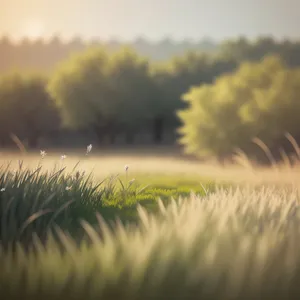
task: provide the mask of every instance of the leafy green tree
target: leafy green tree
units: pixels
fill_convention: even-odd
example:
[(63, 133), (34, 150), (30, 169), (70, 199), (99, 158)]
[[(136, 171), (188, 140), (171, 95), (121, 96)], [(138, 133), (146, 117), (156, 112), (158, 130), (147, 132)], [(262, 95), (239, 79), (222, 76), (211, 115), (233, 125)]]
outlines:
[(152, 90), (153, 82), (149, 73), (147, 60), (140, 57), (134, 52), (128, 48), (124, 48), (110, 55), (102, 48), (96, 47), (79, 54), (62, 64), (54, 74), (48, 86), (48, 90), (56, 102), (61, 111), (66, 125), (75, 128), (92, 128), (101, 142), (105, 135), (109, 135), (112, 143), (117, 133), (126, 131), (127, 134), (133, 135), (138, 129), (151, 112)]
[(107, 53), (102, 49), (93, 49), (83, 55), (78, 54), (73, 56), (67, 61), (61, 64), (52, 75), (48, 84), (47, 90), (54, 100), (61, 113), (64, 125), (68, 127), (74, 128), (93, 127), (96, 133), (100, 135), (100, 131), (104, 126), (104, 115), (110, 115), (114, 104), (105, 100), (105, 96), (108, 97), (112, 92), (108, 83), (107, 77), (108, 69), (107, 63), (108, 59)]
[(55, 129), (59, 126), (59, 116), (57, 111), (46, 90), (47, 78), (44, 77), (38, 74), (27, 74), (11, 73), (0, 78), (0, 91), (1, 117), (0, 121), (1, 125), (1, 131), (2, 143), (7, 143), (11, 134), (16, 134), (18, 137), (27, 139), (29, 148), (37, 148), (39, 139), (41, 137), (49, 131)]
[[(191, 86), (197, 86), (201, 84), (210, 83), (218, 76), (236, 69), (236, 62), (232, 60), (220, 58), (214, 58), (209, 55), (192, 51), (190, 51), (184, 55), (175, 57), (163, 64), (154, 67), (153, 75), (161, 92), (160, 95), (161, 99), (160, 103), (161, 111), (159, 115), (165, 125), (168, 129), (177, 127), (180, 124), (176, 114), (177, 110), (185, 108), (187, 104), (182, 101), (181, 96), (189, 90)], [(157, 122), (161, 119), (157, 118)]]
[(13, 113), (17, 103), (16, 99), (16, 90), (18, 91), (22, 85), (21, 81), (19, 76), (15, 75), (8, 76), (2, 76), (0, 79), (0, 101), (1, 105), (0, 116), (0, 129), (1, 145), (6, 146), (10, 139), (9, 137), (10, 133), (16, 130), (18, 120), (14, 118)]
[(257, 63), (243, 63), (235, 73), (222, 76), (213, 83), (193, 88), (187, 93), (183, 95), (183, 99), (190, 107), (178, 113), (183, 123), (179, 131), (183, 135), (180, 141), (185, 147), (186, 152), (198, 155), (215, 155), (221, 159), (230, 155), (237, 148), (250, 151), (251, 140), (257, 136), (270, 146), (274, 146), (286, 131), (295, 135), (300, 132), (297, 125), (300, 111), (300, 103), (298, 97), (300, 89), (300, 69), (289, 69), (278, 56), (270, 56)]
[(109, 78), (115, 93), (115, 100), (118, 104), (116, 111), (117, 115), (116, 122), (119, 126), (125, 132), (128, 143), (133, 142), (134, 136), (141, 128), (146, 128), (149, 123), (158, 109), (159, 100), (157, 96), (159, 91), (150, 73), (150, 66), (147, 60), (137, 55), (133, 50), (125, 47), (111, 55), (111, 59), (109, 61)]

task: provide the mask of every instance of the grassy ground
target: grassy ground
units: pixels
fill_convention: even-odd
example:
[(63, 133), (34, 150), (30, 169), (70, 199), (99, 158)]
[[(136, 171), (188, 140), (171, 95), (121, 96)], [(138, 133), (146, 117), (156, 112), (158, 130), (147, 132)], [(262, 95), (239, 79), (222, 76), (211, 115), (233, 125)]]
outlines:
[(14, 253), (0, 251), (0, 292), (7, 300), (14, 299), (32, 300), (36, 299), (113, 300), (173, 299), (178, 300), (244, 300), (261, 299), (268, 300), (299, 300), (300, 269), (299, 198), (295, 191), (288, 193), (281, 189), (265, 188), (256, 191), (249, 189), (221, 191), (203, 198), (195, 197), (165, 207), (160, 203), (160, 213), (153, 217), (146, 211), (139, 208), (139, 226), (130, 228), (119, 225), (112, 233), (100, 219), (100, 234), (87, 223), (82, 223), (89, 237), (88, 241), (82, 240), (78, 246), (66, 233), (58, 231), (58, 235), (63, 246), (54, 241), (52, 236), (48, 236), (44, 247), (35, 237), (34, 248), (27, 254), (21, 247), (17, 247)]
[[(139, 195), (132, 193), (126, 195), (126, 201), (120, 201), (120, 193), (106, 200), (106, 206), (101, 208), (101, 213), (108, 219), (114, 219), (117, 215), (123, 220), (135, 220), (137, 203), (142, 204), (150, 210), (155, 210), (156, 200), (160, 198), (165, 201), (173, 198), (177, 199), (181, 196), (189, 196), (191, 192), (202, 196), (207, 192), (213, 192), (216, 186), (239, 184), (252, 184), (256, 185), (269, 184), (299, 186), (300, 181), (298, 176), (299, 168), (294, 168), (278, 165), (273, 168), (256, 168), (246, 159), (239, 160), (240, 165), (232, 165), (220, 166), (212, 162), (206, 163), (184, 158), (179, 152), (163, 146), (151, 149), (142, 148), (133, 150), (129, 149), (122, 150), (112, 149), (93, 149), (87, 156), (84, 148), (80, 151), (69, 150), (61, 151), (47, 151), (47, 155), (42, 159), (39, 151), (23, 154), (19, 152), (2, 152), (0, 156), (0, 164), (6, 164), (10, 161), (10, 169), (18, 168), (19, 161), (22, 160), (24, 168), (34, 169), (41, 164), (44, 171), (52, 170), (54, 166), (58, 169), (65, 169), (65, 172), (71, 172), (75, 168), (81, 172), (94, 174), (92, 180), (96, 184), (113, 175), (118, 175), (119, 180), (115, 180), (113, 189), (124, 189), (128, 184), (135, 192), (140, 191)], [(83, 215), (83, 217), (91, 221), (91, 216)], [(62, 161), (61, 155), (67, 155)], [(124, 167), (129, 166), (126, 172)], [(105, 184), (110, 180), (105, 180)]]
[[(48, 154), (42, 157), (36, 154), (21, 156), (17, 154), (8, 153), (2, 156), (2, 167), (0, 180), (1, 220), (1, 240), (7, 243), (23, 240), (28, 244), (31, 234), (37, 230), (39, 236), (44, 236), (46, 232), (56, 224), (64, 230), (71, 232), (74, 238), (81, 237), (82, 229), (79, 221), (84, 219), (91, 224), (97, 222), (96, 213), (100, 213), (107, 222), (119, 219), (124, 223), (136, 223), (138, 218), (137, 213), (137, 206), (141, 205), (151, 212), (156, 213), (158, 209), (158, 198), (167, 203), (172, 199), (178, 199), (182, 197), (188, 197), (192, 192), (201, 197), (215, 188), (214, 182), (202, 178), (180, 173), (161, 173), (134, 171), (134, 165), (138, 160), (131, 157), (108, 157), (117, 161), (123, 159), (134, 164), (127, 165), (118, 164), (119, 172), (103, 172), (98, 166), (107, 163), (107, 157), (92, 155), (87, 156), (81, 155), (77, 159), (76, 155), (61, 158), (58, 153)], [(86, 170), (87, 165), (94, 164), (94, 169)]]
[[(237, 166), (232, 164), (221, 166), (213, 161), (203, 162), (185, 158), (178, 152), (169, 147), (155, 147), (150, 149), (144, 148), (122, 150), (114, 149), (93, 149), (89, 156), (85, 156), (85, 149), (80, 150), (65, 150), (47, 151), (47, 155), (43, 161), (43, 167), (47, 169), (52, 169), (55, 164), (65, 166), (70, 170), (80, 161), (78, 168), (88, 173), (93, 172), (95, 179), (100, 180), (112, 174), (123, 174), (125, 165), (129, 165), (129, 170), (131, 178), (140, 176), (148, 180), (156, 180), (155, 177), (168, 181), (170, 177), (177, 181), (183, 179), (190, 182), (214, 181), (218, 184), (226, 183), (277, 183), (288, 184), (292, 183), (296, 184), (300, 183), (298, 174), (300, 168), (296, 166), (292, 168), (287, 164), (278, 165), (272, 168), (268, 167), (264, 168), (255, 166), (244, 157), (239, 157)], [(19, 159), (23, 160), (25, 166), (34, 167), (40, 162), (40, 155), (38, 151), (25, 154), (21, 154), (17, 151), (13, 152), (8, 152), (2, 151), (0, 154), (0, 164), (6, 163), (11, 160), (13, 165), (17, 165)], [(68, 157), (61, 163), (60, 158), (64, 153)]]
[[(8, 295), (5, 299), (78, 299), (129, 300), (160, 299), (195, 300), (200, 298), (206, 300), (299, 299), (300, 270), (299, 197), (299, 168), (285, 165), (277, 165), (272, 168), (257, 168), (246, 160), (240, 160), (240, 165), (228, 165), (221, 167), (214, 164), (184, 160), (181, 156), (164, 153), (95, 152), (89, 154), (74, 152), (61, 153), (52, 151), (42, 159), (38, 152), (22, 156), (18, 153), (1, 153), (0, 163), (11, 161), (9, 168), (0, 171), (0, 230), (1, 234), (0, 257), (0, 295)], [(109, 226), (109, 220), (120, 218), (123, 223)], [(25, 161), (20, 169), (19, 159)], [(92, 171), (93, 178), (86, 177)], [(55, 225), (59, 225), (64, 231), (59, 230)], [(97, 217), (97, 211), (104, 219)], [(60, 159), (64, 153), (68, 157)], [(173, 197), (179, 201), (169, 201)], [(51, 229), (53, 235), (46, 234)]]

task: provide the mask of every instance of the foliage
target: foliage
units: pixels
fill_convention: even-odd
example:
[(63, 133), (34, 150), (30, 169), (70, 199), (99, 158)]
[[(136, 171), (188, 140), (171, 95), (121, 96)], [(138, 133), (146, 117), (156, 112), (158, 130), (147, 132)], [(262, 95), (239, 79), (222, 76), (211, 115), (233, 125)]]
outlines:
[(221, 158), (230, 155), (237, 148), (245, 149), (252, 155), (250, 143), (253, 138), (258, 137), (271, 147), (275, 145), (284, 136), (285, 132), (289, 132), (293, 135), (297, 135), (298, 129), (298, 116), (300, 112), (298, 97), (300, 86), (300, 69), (288, 69), (279, 57), (270, 56), (257, 63), (243, 63), (237, 71), (231, 74), (222, 76), (212, 84), (191, 89), (183, 98), (190, 106), (185, 110), (178, 113), (184, 125), (180, 130), (182, 136), (181, 143), (185, 146), (186, 152), (199, 155), (208, 154), (216, 155)]
[(289, 191), (266, 187), (254, 191), (250, 188), (220, 190), (201, 199), (195, 196), (172, 203), (166, 207), (160, 202), (160, 214), (154, 217), (139, 206), (139, 227), (125, 227), (119, 223), (112, 232), (99, 216), (100, 231), (93, 229), (87, 222), (81, 222), (89, 238), (83, 240), (79, 246), (63, 232), (57, 231), (64, 249), (50, 236), (45, 248), (35, 238), (35, 245), (30, 253), (25, 253), (20, 245), (14, 254), (1, 250), (0, 255), (1, 270), (0, 275), (0, 292), (6, 295), (6, 299), (68, 299), (179, 299), (230, 299), (234, 300), (245, 299), (299, 299), (300, 246), (299, 241), (299, 196), (296, 190)]
[(77, 127), (93, 128), (100, 139), (106, 133), (110, 134), (112, 139), (120, 131), (125, 130), (137, 130), (137, 125), (142, 126), (145, 119), (151, 118), (152, 107), (156, 105), (155, 98), (155, 86), (148, 69), (148, 62), (129, 49), (125, 48), (118, 51), (110, 55), (102, 48), (94, 48), (75, 56), (61, 65), (54, 74), (49, 84), (48, 90), (57, 103), (61, 110), (65, 120), (70, 126)]
[(208, 83), (211, 83), (215, 77), (235, 69), (236, 65), (235, 61), (221, 58), (215, 58), (215, 59), (207, 54), (199, 53), (194, 51), (189, 51), (183, 55), (172, 57), (169, 61), (153, 66), (153, 75), (161, 91), (161, 101), (164, 105), (161, 114), (163, 114), (170, 124), (174, 126), (174, 122), (177, 125), (176, 119), (174, 119), (177, 110), (185, 107), (185, 103), (181, 99), (182, 94), (186, 93), (192, 86)]
[(0, 78), (0, 82), (1, 126), (1, 136), (3, 140), (7, 140), (12, 132), (13, 133), (22, 138), (27, 138), (28, 140), (29, 146), (36, 147), (38, 142), (38, 138), (51, 129), (56, 129), (59, 122), (58, 114), (53, 105), (53, 103), (45, 89), (47, 79), (39, 74), (30, 74), (10, 73)]
[[(39, 139), (49, 131), (59, 127), (57, 107), (64, 124), (76, 130), (89, 128), (96, 133), (100, 142), (108, 138), (112, 144), (120, 135), (125, 136), (128, 143), (132, 143), (136, 134), (141, 133), (147, 135), (151, 133), (155, 142), (160, 143), (164, 140), (164, 132), (171, 136), (184, 120), (177, 117), (177, 111), (187, 108), (190, 101), (182, 101), (182, 96), (187, 97), (192, 87), (201, 85), (204, 90), (209, 85), (218, 83), (223, 89), (212, 97), (241, 97), (237, 94), (249, 93), (245, 90), (254, 89), (259, 78), (269, 76), (272, 84), (258, 87), (263, 90), (251, 98), (267, 105), (268, 101), (258, 99), (266, 96), (266, 92), (275, 104), (275, 95), (282, 97), (280, 93), (288, 93), (290, 99), (296, 99), (298, 91), (297, 84), (299, 60), (299, 42), (278, 42), (265, 36), (253, 41), (243, 38), (227, 41), (221, 44), (216, 53), (205, 53), (194, 49), (159, 63), (149, 61), (130, 48), (125, 47), (115, 51), (110, 51), (103, 46), (82, 47), (82, 51), (63, 61), (49, 78), (49, 82), (39, 75), (29, 76), (15, 73), (4, 76), (0, 81), (0, 101), (1, 105), (0, 124), (0, 136), (3, 146), (8, 140), (11, 133), (16, 134), (22, 141), (27, 140), (30, 147), (36, 147)], [(278, 122), (273, 123), (275, 116), (264, 116), (266, 119), (260, 123), (267, 123), (274, 127), (273, 134), (269, 133), (269, 128), (265, 128), (266, 133), (260, 133), (258, 126), (251, 127), (250, 122), (255, 123), (258, 117), (250, 116), (255, 110), (254, 100), (248, 101), (249, 96), (243, 95), (241, 116), (233, 117), (227, 129), (218, 131), (218, 139), (226, 139), (227, 135), (223, 131), (236, 131), (235, 137), (231, 136), (222, 146), (217, 146), (211, 133), (221, 126), (237, 109), (228, 104), (211, 101), (218, 111), (222, 111), (219, 124), (202, 126), (202, 131), (207, 144), (214, 144), (208, 147), (221, 148), (210, 152), (204, 146), (202, 153), (215, 153), (219, 156), (226, 156), (237, 146), (242, 146), (251, 153), (252, 149), (248, 139), (254, 134), (261, 134), (264, 140), (278, 147)], [(272, 67), (268, 67), (270, 73), (266, 75), (261, 67), (254, 69), (254, 65), (259, 65), (264, 56), (274, 53), (280, 57), (280, 62), (274, 76)], [(286, 118), (291, 103), (279, 120), (284, 123), (294, 122), (295, 118)], [(291, 128), (293, 136), (299, 141), (299, 131), (291, 124), (286, 124), (281, 127)], [(9, 41), (2, 39), (2, 46), (8, 49)], [(277, 101), (278, 105), (277, 110), (282, 109), (283, 101)], [(189, 152), (198, 152), (199, 144), (195, 149), (190, 148)], [(229, 90), (230, 83), (234, 85), (235, 92)], [(249, 124), (237, 129), (240, 122)], [(59, 40), (54, 40), (51, 47), (59, 44)], [(227, 76), (228, 72), (235, 72), (236, 76)], [(271, 96), (273, 84), (278, 86)], [(256, 77), (251, 88), (252, 77)], [(281, 75), (280, 64), (284, 70)], [(234, 84), (227, 78), (233, 78)], [(262, 112), (260, 107), (256, 113)], [(196, 131), (192, 134), (199, 136)], [(235, 71), (240, 64), (239, 71)], [(285, 86), (279, 91), (281, 85)]]
[[(74, 55), (67, 61), (60, 65), (54, 74), (52, 74), (51, 79), (48, 84), (48, 90), (51, 95), (60, 109), (65, 123), (67, 125), (80, 127), (93, 124), (102, 121), (98, 119), (98, 110), (103, 112), (103, 114), (110, 115), (115, 107), (115, 103), (105, 100), (112, 92), (107, 82), (107, 68), (108, 54), (102, 49), (90, 49), (85, 55), (79, 54)], [(95, 108), (97, 103), (98, 109)], [(90, 93), (89, 98), (87, 93)]]

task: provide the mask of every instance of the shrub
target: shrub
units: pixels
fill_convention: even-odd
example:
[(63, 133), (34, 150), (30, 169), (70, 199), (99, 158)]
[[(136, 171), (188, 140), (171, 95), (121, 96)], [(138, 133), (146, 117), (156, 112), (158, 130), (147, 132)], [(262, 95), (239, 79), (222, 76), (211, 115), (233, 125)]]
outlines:
[(258, 138), (264, 141), (270, 148), (279, 147), (279, 142), (287, 131), (295, 137), (299, 137), (298, 116), (300, 112), (298, 97), (300, 86), (300, 69), (288, 69), (277, 56), (265, 57), (260, 63), (243, 63), (236, 72), (219, 77), (213, 84), (193, 88), (182, 97), (189, 104), (189, 108), (178, 113), (184, 125), (180, 130), (182, 137), (180, 141), (184, 146), (187, 153), (200, 156), (207, 155), (214, 155), (221, 159), (228, 157), (239, 147), (250, 155), (256, 155), (257, 148), (251, 144), (252, 138)]

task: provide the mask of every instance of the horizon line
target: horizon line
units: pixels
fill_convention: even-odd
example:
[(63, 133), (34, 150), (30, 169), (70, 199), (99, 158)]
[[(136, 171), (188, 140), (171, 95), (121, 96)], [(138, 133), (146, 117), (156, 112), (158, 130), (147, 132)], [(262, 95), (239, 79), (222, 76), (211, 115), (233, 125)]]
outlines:
[(153, 45), (167, 42), (177, 45), (175, 44), (189, 43), (195, 45), (203, 43), (208, 43), (218, 45), (223, 42), (230, 41), (237, 41), (243, 39), (251, 43), (256, 42), (261, 39), (271, 39), (275, 42), (300, 42), (300, 38), (284, 37), (280, 38), (276, 37), (272, 34), (261, 34), (254, 37), (248, 37), (245, 35), (240, 35), (229, 37), (224, 37), (223, 39), (219, 40), (213, 38), (208, 36), (204, 36), (198, 39), (189, 37), (178, 39), (175, 38), (170, 35), (166, 35), (154, 40), (143, 35), (137, 35), (136, 38), (130, 39), (125, 39), (121, 37), (115, 36), (106, 39), (99, 36), (86, 38), (77, 34), (67, 38), (58, 33), (47, 36), (43, 36), (32, 38), (25, 35), (17, 37), (10, 36), (9, 34), (4, 33), (0, 35), (0, 42), (6, 39), (9, 43), (18, 45), (24, 42), (28, 42), (33, 44), (37, 42), (41, 42), (47, 44), (52, 42), (56, 40), (57, 41), (63, 44), (68, 44), (72, 43), (77, 42), (84, 44), (97, 43), (112, 43), (114, 42), (119, 43), (130, 44), (135, 43), (141, 41)]

